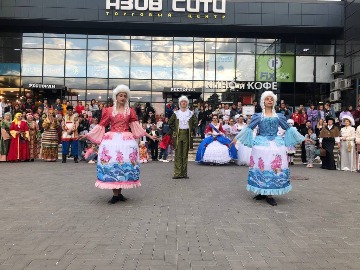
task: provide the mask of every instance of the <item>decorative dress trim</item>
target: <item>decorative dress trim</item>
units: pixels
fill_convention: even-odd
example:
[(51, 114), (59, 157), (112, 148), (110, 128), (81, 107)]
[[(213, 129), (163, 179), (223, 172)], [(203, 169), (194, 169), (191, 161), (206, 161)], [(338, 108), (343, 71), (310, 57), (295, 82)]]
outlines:
[(292, 188), (292, 186), (290, 185), (284, 188), (274, 189), (264, 189), (252, 186), (248, 184), (247, 187), (247, 191), (249, 191), (253, 192), (257, 194), (266, 195), (282, 195), (288, 193)]
[(98, 180), (97, 180), (95, 184), (95, 187), (102, 189), (127, 189), (136, 188), (141, 186), (141, 182), (140, 180), (129, 182), (105, 182)]

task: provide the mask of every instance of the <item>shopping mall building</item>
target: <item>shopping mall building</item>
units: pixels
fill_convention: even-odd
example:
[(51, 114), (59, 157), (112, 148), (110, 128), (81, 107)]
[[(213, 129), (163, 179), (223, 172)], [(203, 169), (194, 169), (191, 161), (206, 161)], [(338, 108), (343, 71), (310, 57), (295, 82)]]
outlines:
[(111, 95), (112, 88), (121, 83), (129, 85), (132, 91), (131, 102), (150, 102), (162, 110), (169, 99), (177, 99), (180, 94), (187, 94), (191, 99), (218, 100), (224, 102), (241, 101), (248, 105), (265, 90), (273, 90), (290, 106), (330, 100), (341, 105), (357, 105), (360, 74), (360, 0), (344, 1), (321, 1), (311, 0), (289, 1), (275, 0), (271, 1), (213, 0), (18, 0), (0, 0), (0, 95), (14, 101), (28, 91), (37, 99), (63, 97), (75, 102), (79, 100), (89, 102), (92, 98), (106, 102)]

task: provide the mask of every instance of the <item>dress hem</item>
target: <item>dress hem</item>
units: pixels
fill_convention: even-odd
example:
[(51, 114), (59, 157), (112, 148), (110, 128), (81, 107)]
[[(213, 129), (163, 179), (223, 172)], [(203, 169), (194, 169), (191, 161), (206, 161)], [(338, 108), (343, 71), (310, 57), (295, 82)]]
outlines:
[(253, 192), (257, 194), (266, 195), (282, 195), (288, 193), (292, 188), (292, 186), (290, 185), (285, 188), (273, 189), (264, 189), (252, 186), (248, 184), (247, 187), (247, 191), (249, 191)]
[(131, 182), (105, 182), (98, 180), (97, 180), (95, 184), (95, 187), (102, 189), (127, 189), (136, 188), (141, 186), (141, 184), (140, 180), (135, 181)]

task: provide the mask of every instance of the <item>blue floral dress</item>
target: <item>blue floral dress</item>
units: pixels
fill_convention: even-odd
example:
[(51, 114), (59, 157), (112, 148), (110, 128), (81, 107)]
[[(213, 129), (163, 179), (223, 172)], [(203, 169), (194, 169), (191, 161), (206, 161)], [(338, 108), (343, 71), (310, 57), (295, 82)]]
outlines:
[[(287, 159), (287, 147), (296, 145), (305, 139), (295, 128), (288, 125), (287, 120), (281, 113), (275, 114), (271, 117), (265, 117), (262, 113), (258, 113), (252, 116), (251, 123), (237, 135), (236, 139), (245, 145), (252, 148), (250, 159), (249, 169), (247, 190), (257, 194), (268, 195), (280, 195), (291, 191), (290, 176)], [(278, 128), (279, 126), (286, 131), (284, 137), (278, 135)], [(259, 131), (258, 134), (254, 139), (253, 134), (253, 129), (258, 126)]]

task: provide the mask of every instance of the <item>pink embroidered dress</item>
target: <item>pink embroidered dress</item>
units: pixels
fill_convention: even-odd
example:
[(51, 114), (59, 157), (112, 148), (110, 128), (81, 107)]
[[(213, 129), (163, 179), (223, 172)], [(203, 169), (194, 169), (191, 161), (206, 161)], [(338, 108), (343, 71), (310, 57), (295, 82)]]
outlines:
[[(138, 144), (134, 139), (145, 135), (147, 133), (142, 128), (137, 119), (137, 115), (133, 109), (130, 109), (130, 113), (113, 114), (113, 107), (102, 109), (102, 117), (100, 123), (92, 130), (86, 136), (90, 141), (99, 144), (98, 160), (97, 165), (97, 179), (95, 186), (102, 189), (127, 189), (141, 186), (140, 177), (139, 154)], [(110, 124), (111, 130), (105, 134), (105, 127)]]

